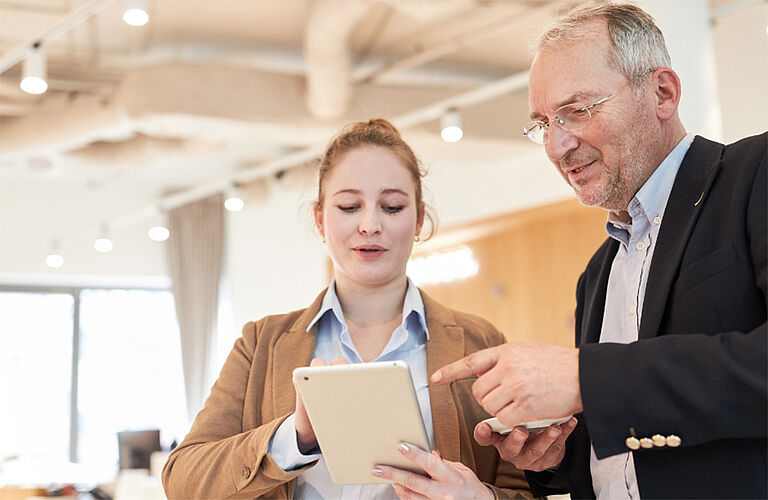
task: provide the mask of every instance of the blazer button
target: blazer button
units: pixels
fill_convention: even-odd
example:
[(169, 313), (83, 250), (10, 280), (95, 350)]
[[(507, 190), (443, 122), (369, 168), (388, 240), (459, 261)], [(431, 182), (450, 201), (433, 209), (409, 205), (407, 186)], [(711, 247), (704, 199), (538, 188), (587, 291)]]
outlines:
[(677, 447), (681, 445), (681, 438), (673, 434), (666, 437), (666, 444), (671, 447)]
[(656, 434), (651, 437), (654, 446), (660, 447), (664, 447), (666, 444), (666, 438), (660, 434)]
[(636, 450), (640, 448), (640, 441), (635, 437), (630, 437), (626, 438), (625, 443), (628, 448), (632, 450)]
[(650, 438), (644, 437), (639, 440), (640, 441), (640, 445), (642, 448), (649, 449), (653, 447), (653, 442)]
[(250, 477), (251, 471), (249, 467), (245, 466), (244, 466), (242, 470), (242, 474), (244, 478), (246, 478)]

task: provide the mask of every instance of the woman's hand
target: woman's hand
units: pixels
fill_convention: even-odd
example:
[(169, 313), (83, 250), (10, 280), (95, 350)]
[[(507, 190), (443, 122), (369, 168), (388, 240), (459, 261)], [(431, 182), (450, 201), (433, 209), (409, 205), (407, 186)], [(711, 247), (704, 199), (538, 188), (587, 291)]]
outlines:
[(448, 499), (453, 498), (494, 499), (494, 493), (478, 479), (474, 472), (462, 463), (443, 460), (438, 451), (426, 452), (413, 445), (403, 443), (397, 447), (401, 454), (421, 467), (428, 473), (429, 477), (401, 469), (377, 464), (372, 471), (373, 475), (394, 481), (393, 486), (398, 497), (402, 500), (433, 498), (438, 499)]
[[(318, 446), (316, 437), (305, 408), (297, 389), (296, 390), (296, 401), (294, 417), (294, 423), (296, 431), (297, 442), (299, 450), (302, 454), (306, 454)], [(325, 360), (321, 358), (315, 358), (310, 362), (310, 366), (327, 366)], [(342, 357), (336, 357), (331, 361), (331, 365), (345, 364), (348, 362)]]

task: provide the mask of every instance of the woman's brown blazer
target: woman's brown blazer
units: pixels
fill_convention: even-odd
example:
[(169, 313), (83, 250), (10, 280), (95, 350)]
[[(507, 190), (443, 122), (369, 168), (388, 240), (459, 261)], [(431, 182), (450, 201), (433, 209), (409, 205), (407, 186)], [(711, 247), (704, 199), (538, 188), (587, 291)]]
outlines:
[[(171, 454), (163, 470), (162, 480), (168, 499), (208, 499), (293, 498), (296, 477), (313, 464), (288, 472), (281, 470), (268, 453), (270, 439), (284, 419), (295, 411), (295, 395), (292, 379), (292, 369), (308, 365), (314, 352), (316, 341), (316, 330), (305, 331), (321, 306), (323, 291), (308, 308), (247, 323), (228, 358), (203, 408), (198, 414), (188, 435)], [(471, 395), (471, 379), (444, 386), (429, 386), (436, 447), (445, 459), (464, 463), (501, 498), (514, 497), (531, 498), (523, 473), (500, 459), (494, 447), (481, 447), (472, 439), (475, 424), (488, 416)], [(445, 308), (422, 292), (429, 335), (426, 351), (428, 373), (478, 350), (505, 342), (502, 334), (484, 319)]]

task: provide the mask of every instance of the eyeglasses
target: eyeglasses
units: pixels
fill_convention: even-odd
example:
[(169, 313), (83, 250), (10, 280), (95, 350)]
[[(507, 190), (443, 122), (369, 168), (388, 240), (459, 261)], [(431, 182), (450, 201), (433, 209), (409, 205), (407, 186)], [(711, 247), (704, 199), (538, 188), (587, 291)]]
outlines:
[(586, 106), (581, 103), (573, 103), (562, 106), (555, 110), (553, 118), (547, 122), (540, 120), (535, 120), (530, 122), (523, 127), (523, 135), (527, 137), (536, 144), (544, 144), (548, 142), (548, 133), (550, 125), (553, 123), (564, 130), (573, 132), (583, 128), (589, 121), (592, 116), (592, 110), (614, 97), (633, 81), (654, 71), (653, 69), (649, 69), (632, 78), (620, 89), (613, 92), (591, 104)]

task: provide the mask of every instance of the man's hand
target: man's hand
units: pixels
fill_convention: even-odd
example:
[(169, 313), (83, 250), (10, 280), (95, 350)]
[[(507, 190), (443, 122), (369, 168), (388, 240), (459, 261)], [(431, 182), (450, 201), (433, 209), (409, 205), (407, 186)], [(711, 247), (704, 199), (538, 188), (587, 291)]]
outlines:
[(454, 380), (468, 377), (474, 374), (479, 376), (472, 386), (473, 395), (480, 405), (490, 414), (497, 417), (502, 424), (511, 427), (529, 421), (562, 417), (583, 411), (580, 391), (578, 368), (578, 349), (534, 343), (508, 343), (476, 352), (462, 359), (443, 367), (432, 375), (432, 382), (439, 384), (447, 384)]
[(475, 428), (474, 433), (475, 440), (482, 446), (494, 445), (502, 458), (522, 470), (542, 471), (558, 465), (563, 459), (565, 452), (565, 441), (577, 424), (576, 417), (560, 425), (553, 425), (546, 429), (531, 434), (523, 427), (516, 428), (506, 436), (493, 432), (488, 424), (480, 422)]

